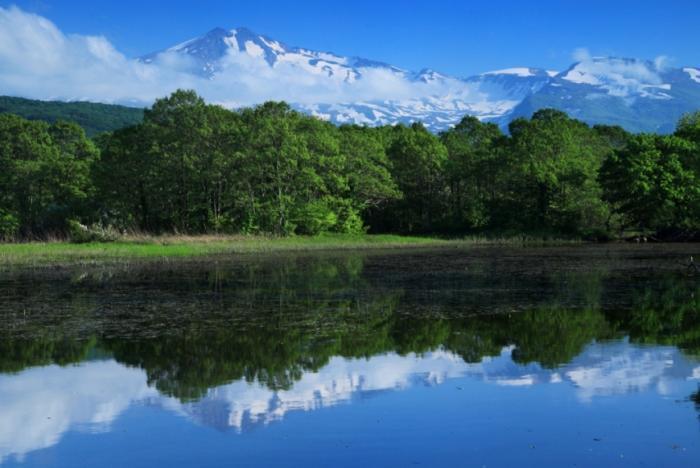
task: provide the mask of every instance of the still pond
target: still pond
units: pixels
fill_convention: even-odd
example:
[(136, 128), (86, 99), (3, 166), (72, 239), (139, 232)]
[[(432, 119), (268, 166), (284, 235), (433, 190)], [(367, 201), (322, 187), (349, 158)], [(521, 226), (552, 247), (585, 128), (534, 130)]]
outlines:
[(700, 276), (689, 275), (682, 265), (691, 255), (700, 256), (700, 245), (597, 245), (536, 248), (449, 248), (416, 250), (258, 255), (130, 264), (8, 269), (0, 271), (0, 466), (7, 467), (363, 466), (473, 466), (477, 467), (568, 466), (700, 466)]

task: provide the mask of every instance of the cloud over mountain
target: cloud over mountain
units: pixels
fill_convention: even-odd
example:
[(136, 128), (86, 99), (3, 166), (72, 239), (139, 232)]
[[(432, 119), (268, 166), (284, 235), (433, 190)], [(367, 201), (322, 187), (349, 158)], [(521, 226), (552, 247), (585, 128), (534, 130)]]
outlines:
[(281, 60), (272, 67), (252, 46), (241, 54), (237, 49), (225, 50), (218, 59), (216, 76), (201, 75), (196, 58), (173, 49), (155, 54), (148, 62), (126, 58), (105, 37), (63, 34), (55, 25), (45, 18), (11, 7), (0, 9), (0, 86), (4, 93), (45, 99), (92, 100), (107, 102), (129, 102), (146, 104), (180, 87), (194, 88), (208, 99), (233, 106), (254, 104), (266, 100), (286, 100), (302, 104), (384, 99), (394, 100), (451, 93), (456, 84), (459, 92), (466, 92), (458, 80), (443, 80), (439, 82), (412, 81), (407, 78), (408, 73), (389, 67), (361, 67), (362, 77), (356, 81), (328, 79), (327, 65), (319, 72), (311, 67), (304, 67), (300, 61)]

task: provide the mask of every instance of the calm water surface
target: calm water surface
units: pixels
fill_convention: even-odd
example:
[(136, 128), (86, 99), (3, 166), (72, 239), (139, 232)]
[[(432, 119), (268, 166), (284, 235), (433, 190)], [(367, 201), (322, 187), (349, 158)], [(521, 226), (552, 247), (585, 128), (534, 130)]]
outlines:
[(230, 257), (159, 264), (0, 271), (0, 466), (173, 466), (651, 466), (700, 466), (700, 277), (685, 276), (681, 263), (700, 252), (700, 245), (659, 245), (510, 249), (481, 248), (414, 251)]

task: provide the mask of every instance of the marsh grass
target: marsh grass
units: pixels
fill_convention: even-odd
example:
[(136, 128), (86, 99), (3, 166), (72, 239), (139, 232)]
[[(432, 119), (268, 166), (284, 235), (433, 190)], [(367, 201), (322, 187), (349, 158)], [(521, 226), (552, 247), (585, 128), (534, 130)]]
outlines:
[(74, 244), (66, 242), (39, 242), (0, 244), (0, 265), (60, 265), (78, 263), (90, 263), (152, 259), (166, 260), (189, 257), (274, 252), (328, 250), (412, 247), (446, 245), (449, 241), (431, 238), (394, 236), (390, 235), (363, 235), (359, 236), (331, 235), (312, 237), (292, 237), (280, 238), (256, 236), (232, 236), (212, 235), (194, 236), (174, 235), (162, 236), (128, 235), (115, 242)]
[(471, 237), (455, 239), (443, 239), (427, 237), (415, 237), (392, 235), (336, 235), (277, 237), (233, 235), (202, 235), (198, 236), (178, 235), (153, 236), (140, 234), (128, 234), (116, 242), (75, 244), (63, 241), (56, 241), (0, 244), (0, 266), (59, 266), (71, 264), (85, 264), (147, 260), (164, 260), (221, 255), (332, 250), (352, 250), (463, 246), (476, 245), (540, 245), (546, 243), (570, 243), (575, 241), (544, 239), (524, 236), (514, 237)]

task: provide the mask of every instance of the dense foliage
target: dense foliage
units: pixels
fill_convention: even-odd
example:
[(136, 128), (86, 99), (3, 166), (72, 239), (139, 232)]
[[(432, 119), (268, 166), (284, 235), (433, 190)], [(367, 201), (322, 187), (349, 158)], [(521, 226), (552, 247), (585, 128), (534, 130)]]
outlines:
[(123, 106), (85, 102), (74, 102), (44, 101), (5, 96), (0, 96), (0, 114), (14, 114), (30, 120), (39, 120), (53, 123), (60, 120), (74, 122), (82, 126), (90, 137), (102, 132), (117, 130), (127, 126), (139, 124), (143, 119), (144, 109)]
[(419, 124), (378, 127), (338, 126), (295, 112), (287, 104), (270, 102), (254, 108), (231, 111), (206, 103), (192, 91), (177, 91), (145, 111), (143, 122), (98, 136), (93, 143), (75, 124), (36, 122), (9, 115), (0, 116), (0, 236), (7, 238), (38, 236), (69, 231), (69, 226), (81, 223), (152, 232), (204, 233), (209, 232), (272, 233), (282, 235), (329, 232), (468, 233), (528, 233), (595, 238), (614, 237), (627, 230), (687, 235), (700, 229), (700, 115), (684, 117), (674, 135), (630, 135), (619, 127), (589, 126), (553, 109), (538, 110), (531, 119), (515, 119), (506, 135), (495, 125), (466, 116), (456, 127), (436, 136)]

